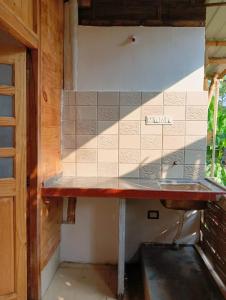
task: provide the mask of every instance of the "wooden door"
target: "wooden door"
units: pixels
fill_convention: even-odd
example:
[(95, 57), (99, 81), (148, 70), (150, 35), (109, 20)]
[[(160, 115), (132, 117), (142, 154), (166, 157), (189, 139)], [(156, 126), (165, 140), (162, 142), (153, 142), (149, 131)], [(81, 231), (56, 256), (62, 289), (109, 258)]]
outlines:
[(26, 237), (26, 50), (20, 47), (18, 48), (11, 44), (11, 46), (7, 46), (0, 40), (0, 300), (26, 300), (27, 296), (26, 253), (27, 244)]

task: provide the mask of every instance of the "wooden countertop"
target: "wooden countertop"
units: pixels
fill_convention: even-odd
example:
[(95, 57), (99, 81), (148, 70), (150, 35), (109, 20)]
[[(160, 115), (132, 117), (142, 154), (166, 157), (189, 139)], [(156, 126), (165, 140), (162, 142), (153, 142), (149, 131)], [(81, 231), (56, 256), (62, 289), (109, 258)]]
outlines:
[[(226, 191), (213, 183), (206, 179), (197, 181), (185, 180), (190, 183), (198, 182), (206, 186), (210, 190), (174, 190), (161, 187), (160, 182), (166, 182), (169, 180), (156, 180), (125, 178), (86, 178), (62, 177), (54, 180), (49, 180), (43, 184), (42, 191), (42, 197), (95, 197), (114, 198), (155, 200), (157, 199), (172, 200), (211, 201), (217, 201), (222, 196), (226, 197)], [(184, 180), (174, 179), (178, 182), (184, 182)]]

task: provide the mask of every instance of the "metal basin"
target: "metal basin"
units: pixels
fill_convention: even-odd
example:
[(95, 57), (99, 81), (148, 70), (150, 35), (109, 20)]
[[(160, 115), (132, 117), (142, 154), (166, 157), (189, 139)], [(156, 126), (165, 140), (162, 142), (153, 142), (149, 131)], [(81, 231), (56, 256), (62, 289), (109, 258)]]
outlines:
[[(164, 180), (166, 181), (161, 181), (159, 182), (160, 188), (164, 190), (177, 191), (210, 191), (210, 189), (203, 184), (197, 181), (191, 182), (193, 181), (173, 180)], [(167, 208), (169, 209), (182, 210), (201, 210), (205, 209), (207, 205), (207, 201), (199, 201), (185, 200), (181, 199), (181, 201), (167, 200), (161, 200), (162, 205)]]
[(159, 182), (161, 189), (168, 190), (173, 191), (171, 190), (180, 191), (210, 191), (210, 189), (203, 184), (199, 182), (183, 182), (171, 181), (167, 181), (165, 182)]
[(182, 201), (174, 200), (161, 200), (162, 205), (166, 208), (170, 209), (179, 210), (186, 210), (184, 211), (192, 210), (202, 210), (206, 208), (207, 206), (207, 202), (205, 201), (198, 201), (180, 200)]

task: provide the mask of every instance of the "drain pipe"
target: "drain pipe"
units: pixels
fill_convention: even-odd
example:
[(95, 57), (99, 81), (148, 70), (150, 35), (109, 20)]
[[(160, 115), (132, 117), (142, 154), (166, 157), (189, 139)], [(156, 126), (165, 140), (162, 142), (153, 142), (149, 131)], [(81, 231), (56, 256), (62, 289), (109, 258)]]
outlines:
[(185, 215), (185, 211), (181, 211), (180, 213), (178, 226), (176, 234), (173, 240), (173, 244), (174, 246), (178, 246), (177, 242), (179, 239), (181, 235), (184, 223)]

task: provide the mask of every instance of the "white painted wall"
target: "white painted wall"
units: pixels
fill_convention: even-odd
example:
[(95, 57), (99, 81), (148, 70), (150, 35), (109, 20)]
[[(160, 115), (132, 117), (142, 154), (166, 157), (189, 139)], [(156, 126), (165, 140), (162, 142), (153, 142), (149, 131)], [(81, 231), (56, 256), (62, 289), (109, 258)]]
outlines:
[[(72, 225), (62, 225), (61, 256), (61, 261), (68, 261), (84, 263), (91, 263), (116, 264), (118, 255), (118, 199), (78, 198), (76, 213), (76, 224)], [(182, 211), (171, 210), (165, 209), (159, 201), (135, 200), (128, 200), (126, 211), (126, 260), (130, 261), (138, 259), (136, 255), (142, 242), (172, 243), (177, 232), (179, 217)], [(200, 238), (198, 233), (200, 221), (200, 216), (198, 212), (187, 212), (185, 216), (185, 220), (182, 233), (179, 239), (179, 243), (184, 243), (193, 244)], [(147, 219), (147, 210), (158, 210), (160, 214), (159, 220), (153, 220)]]
[[(205, 32), (203, 28), (170, 28), (118, 27), (87, 27), (79, 26), (78, 31), (78, 58), (74, 69), (77, 91), (159, 91), (163, 90), (184, 91), (203, 91), (204, 38)], [(61, 260), (70, 261), (100, 263), (117, 263), (117, 230), (118, 202), (112, 199), (90, 199), (84, 198), (78, 200), (75, 225), (62, 225)], [(159, 201), (137, 201), (129, 201), (127, 208), (127, 226), (126, 249), (127, 260), (133, 258), (141, 242), (171, 242), (176, 232), (178, 219), (180, 212), (167, 210), (162, 207)], [(182, 242), (192, 243), (196, 241), (199, 227), (199, 215), (194, 214), (187, 219), (182, 235)], [(158, 209), (160, 213), (160, 220), (147, 220), (147, 210)], [(132, 34), (136, 35), (137, 41), (134, 45), (127, 43), (127, 37)]]
[(118, 231), (117, 227), (118, 217), (118, 200), (114, 199), (82, 198), (83, 199), (78, 198), (76, 209), (76, 225), (62, 225), (61, 256), (61, 261), (68, 261), (88, 263), (108, 263), (113, 264), (117, 262), (117, 249)]
[(41, 296), (43, 299), (43, 297), (52, 281), (55, 274), (59, 265), (60, 261), (60, 247), (58, 247), (55, 251), (53, 255), (51, 257), (48, 263), (44, 268), (41, 273)]
[[(203, 90), (205, 36), (205, 32), (204, 28), (144, 27), (96, 27), (78, 26), (78, 48), (77, 87), (78, 91), (159, 91), (169, 89), (175, 91), (198, 91)], [(135, 43), (128, 43), (128, 36), (133, 35), (137, 38)]]
[[(160, 201), (134, 200), (127, 201), (126, 220), (126, 257), (127, 261), (137, 260), (136, 254), (142, 242), (165, 243), (170, 244), (174, 241), (178, 228), (178, 224), (182, 211), (170, 210), (163, 207)], [(199, 238), (200, 214), (196, 211), (189, 211), (185, 213), (183, 229), (182, 230), (181, 235), (177, 242), (187, 244), (194, 244)], [(155, 210), (159, 211), (159, 218), (158, 220), (146, 218), (148, 210)]]

